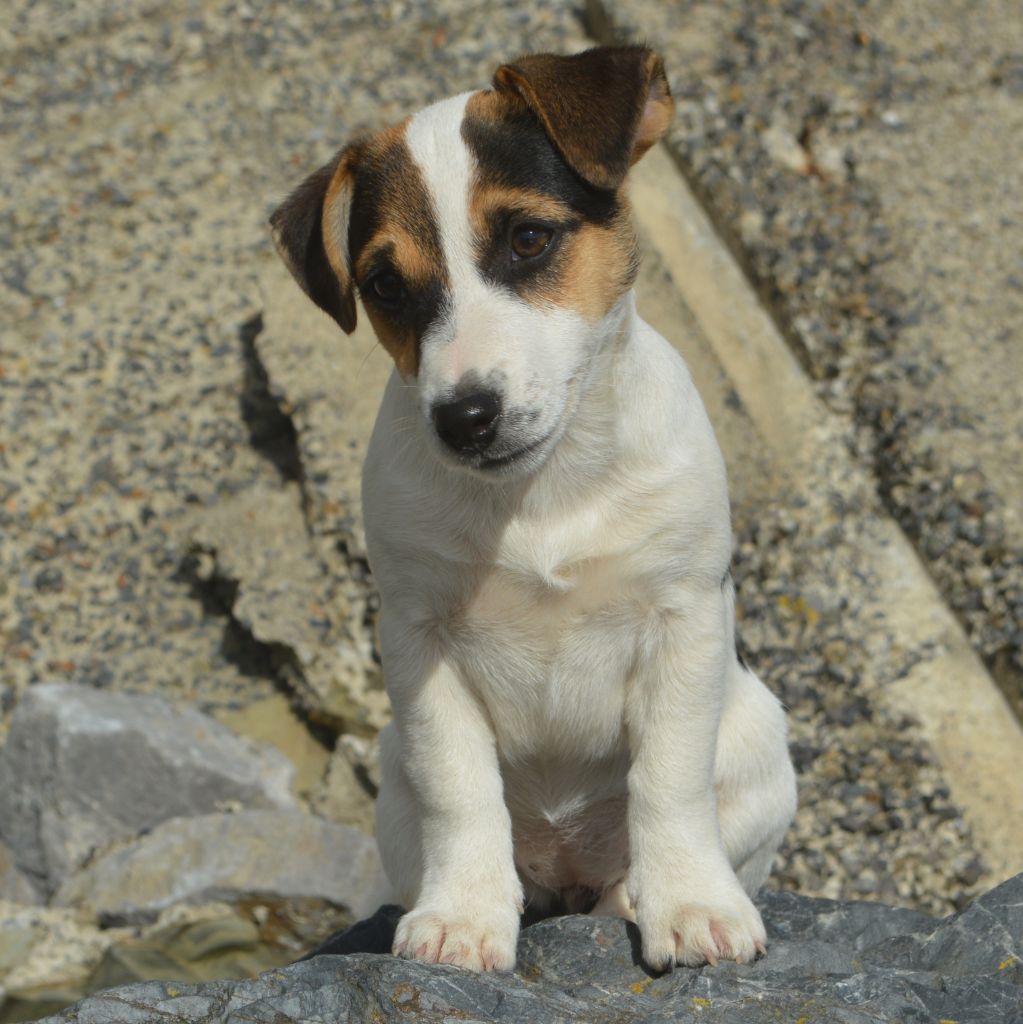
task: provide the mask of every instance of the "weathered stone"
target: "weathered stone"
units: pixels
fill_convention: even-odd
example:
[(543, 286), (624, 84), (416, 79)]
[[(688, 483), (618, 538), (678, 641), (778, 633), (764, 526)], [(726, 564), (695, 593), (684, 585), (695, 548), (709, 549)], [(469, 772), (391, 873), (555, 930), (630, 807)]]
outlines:
[(309, 540), (298, 486), (277, 486), (247, 491), (220, 502), (198, 516), (192, 537), (192, 554), (199, 576), (216, 585), (234, 620), (260, 646), (278, 678), (292, 690), (308, 715), (335, 729), (359, 727), (372, 731), (386, 720), (386, 701), (379, 691), (374, 702), (365, 700), (365, 674), (376, 674), (357, 650), (361, 639), (351, 634), (346, 596), (336, 590), (336, 581), (324, 570)]
[(86, 908), (108, 920), (139, 922), (155, 918), (162, 909), (179, 902), (237, 901), (261, 897), (321, 899), (350, 910), (354, 918), (364, 914), (380, 900), (382, 871), (374, 841), (361, 832), (297, 812), (254, 810), (228, 814), (213, 814), (164, 822), (141, 838), (98, 857), (71, 878), (55, 893), (54, 905)]
[[(371, 836), (374, 831), (374, 804), (369, 792), (376, 792), (378, 784), (372, 777), (363, 759), (359, 757), (360, 750), (355, 750), (341, 737), (330, 759), (326, 773), (320, 784), (310, 793), (310, 803), (316, 814), (331, 821), (357, 828)], [(362, 738), (350, 737), (357, 740)]]
[(120, 837), (134, 836), (170, 818), (211, 812), (229, 802), (258, 807), (294, 807), (290, 786), (293, 768), (277, 751), (256, 748), (204, 714), (189, 708), (176, 708), (158, 697), (106, 693), (74, 685), (44, 684), (29, 688), (15, 712), (7, 740), (0, 752), (0, 836), (10, 847), (20, 868), (42, 891), (51, 892), (94, 850)]
[(139, 981), (204, 981), (228, 978), (240, 979), (288, 962), (287, 950), (260, 942), (260, 932), (254, 923), (229, 911), (210, 918), (157, 929), (145, 937), (123, 941), (110, 946), (88, 982), (90, 990), (98, 990)]
[(24, 874), (18, 870), (11, 852), (4, 844), (0, 842), (0, 901), (8, 901), (18, 904), (36, 904), (40, 902), (39, 896), (35, 889)]
[[(372, 735), (389, 720), (389, 711), (373, 656), (374, 638), (369, 604), (376, 596), (367, 589), (368, 570), (360, 513), (361, 467), (378, 401), (390, 369), (386, 360), (365, 360), (375, 343), (371, 330), (363, 320), (351, 337), (340, 335), (295, 286), (279, 261), (265, 268), (261, 287), (274, 299), (266, 305), (263, 329), (253, 343), (280, 399), (291, 410), (304, 469), (304, 493), (311, 535), (308, 541), (327, 570), (328, 591), (318, 599), (329, 611), (334, 631), (323, 658), (305, 668), (296, 690), (314, 713), (320, 713), (327, 722)], [(244, 583), (255, 575), (243, 565), (234, 570)], [(361, 367), (357, 375), (350, 371), (356, 363)]]
[(45, 930), (37, 923), (23, 923), (15, 920), (0, 923), (0, 982), (15, 967), (26, 961), (32, 950), (44, 936)]
[[(639, 962), (637, 929), (624, 921), (576, 916), (543, 921), (522, 932), (516, 973), (474, 975), (454, 967), (425, 965), (359, 951), (384, 947), (398, 920), (394, 908), (382, 908), (374, 918), (331, 940), (335, 948), (355, 949), (348, 956), (323, 955), (245, 982), (172, 987), (152, 982), (96, 995), (52, 1019), (94, 1024), (127, 1020), (171, 1024), (199, 1021), (286, 1023), (317, 1020), (377, 1020), (537, 1022), (706, 1021), (716, 1024), (759, 1024), (781, 1020), (834, 1021), (843, 1024), (875, 1024), (878, 1020), (926, 1023), (949, 1019), (961, 1024), (1019, 1024), (1023, 1019), (1023, 981), (1017, 969), (1023, 949), (1023, 874), (976, 901), (966, 912), (941, 921), (879, 905), (809, 899), (789, 894), (767, 894), (762, 901), (771, 944), (767, 956), (750, 965), (729, 964), (652, 976)], [(972, 946), (977, 956), (951, 956), (950, 936), (963, 948)]]
[[(0, 903), (0, 1021), (33, 1019), (47, 1012), (53, 1012), (85, 994), (87, 979), (111, 944), (128, 938), (130, 933), (120, 928), (100, 929), (88, 914), (66, 908), (31, 907)], [(12, 1009), (11, 1000), (24, 1004), (22, 1010)]]
[(350, 921), (350, 914), (321, 900), (264, 898), (233, 905), (217, 903), (195, 905), (177, 904), (162, 913), (156, 921), (141, 927), (98, 927), (87, 914), (63, 908), (26, 908), (0, 904), (0, 1022), (30, 1020), (56, 1012), (91, 993), (118, 985), (154, 980), (204, 982), (219, 979), (242, 979), (291, 962), (325, 933)]
[(296, 768), (292, 787), (297, 795), (306, 796), (321, 784), (328, 767), (331, 756), (329, 749), (315, 737), (291, 708), (288, 698), (281, 692), (239, 708), (219, 709), (212, 714), (235, 733), (257, 743), (276, 747)]

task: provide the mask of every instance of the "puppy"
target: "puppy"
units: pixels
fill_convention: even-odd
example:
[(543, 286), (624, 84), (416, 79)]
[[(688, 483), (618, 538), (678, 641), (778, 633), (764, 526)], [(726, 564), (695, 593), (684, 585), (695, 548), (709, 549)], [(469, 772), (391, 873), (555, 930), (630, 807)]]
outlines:
[(530, 55), (497, 70), (492, 88), (438, 102), (392, 128), (353, 143), (305, 181), (271, 217), (278, 250), (304, 291), (348, 333), (356, 325), (356, 292), (394, 366), (372, 436), (362, 483), (371, 564), (381, 592), (380, 639), (394, 722), (382, 733), (382, 783), (377, 806), (378, 842), (387, 874), (406, 907), (393, 944), (396, 955), (480, 970), (513, 968), (521, 913), (555, 908), (625, 916), (639, 922), (645, 961), (657, 968), (750, 959), (765, 948), (765, 929), (750, 897), (763, 883), (795, 809), (795, 787), (780, 704), (735, 654), (727, 477), (718, 445), (683, 359), (636, 314), (632, 289), (639, 258), (624, 187), (627, 171), (667, 130), (674, 106), (660, 59), (646, 47), (596, 48), (574, 56)]

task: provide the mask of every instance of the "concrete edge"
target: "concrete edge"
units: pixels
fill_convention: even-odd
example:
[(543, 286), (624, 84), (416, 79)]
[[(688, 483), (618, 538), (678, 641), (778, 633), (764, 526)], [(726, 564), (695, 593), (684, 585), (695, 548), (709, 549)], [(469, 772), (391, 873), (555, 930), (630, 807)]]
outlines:
[[(944, 768), (953, 799), (960, 806), (996, 883), (1019, 871), (1023, 835), (1023, 730), (905, 535), (877, 503), (876, 519), (867, 524), (865, 556), (878, 581), (871, 600), (905, 649), (935, 652), (882, 691), (892, 709), (917, 719)], [(678, 291), (695, 316), (773, 457), (796, 479), (814, 477), (817, 465), (838, 463), (853, 486), (876, 490), (865, 468), (854, 460), (843, 442), (844, 426), (816, 395), (813, 386), (663, 145), (654, 148), (633, 170), (631, 194), (637, 222), (648, 243), (657, 251)]]

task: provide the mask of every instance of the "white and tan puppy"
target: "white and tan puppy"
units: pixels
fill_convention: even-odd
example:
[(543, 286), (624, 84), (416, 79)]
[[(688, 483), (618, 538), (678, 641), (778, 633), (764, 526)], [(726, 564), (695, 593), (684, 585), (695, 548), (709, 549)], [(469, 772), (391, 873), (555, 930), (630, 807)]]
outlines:
[(499, 69), (492, 88), (436, 103), (390, 130), (354, 143), (309, 178), (272, 216), (278, 248), (303, 289), (348, 332), (355, 326), (357, 293), (395, 367), (383, 398), (364, 471), (364, 514), (372, 566), (382, 595), (380, 635), (394, 722), (383, 734), (377, 837), (388, 876), (406, 907), (393, 947), (397, 955), (485, 970), (513, 967), (521, 911), (556, 907), (633, 917), (641, 929), (644, 957), (652, 966), (752, 959), (766, 944), (763, 923), (749, 896), (763, 883), (795, 809), (795, 789), (782, 708), (735, 654), (727, 479), (718, 445), (686, 367), (676, 351), (637, 316), (631, 287), (637, 272), (637, 247), (623, 186), (628, 169), (666, 130), (674, 108), (660, 58), (643, 47), (594, 49), (571, 57), (531, 55)]

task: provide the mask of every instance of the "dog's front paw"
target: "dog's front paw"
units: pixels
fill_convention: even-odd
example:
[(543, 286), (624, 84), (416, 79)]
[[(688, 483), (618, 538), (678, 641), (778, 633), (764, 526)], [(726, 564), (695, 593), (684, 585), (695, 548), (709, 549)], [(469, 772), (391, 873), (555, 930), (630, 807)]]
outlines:
[(709, 893), (693, 893), (684, 897), (657, 901), (641, 900), (638, 910), (638, 922), (642, 937), (643, 957), (650, 966), (659, 969), (668, 969), (674, 964), (697, 967), (707, 963), (714, 965), (723, 958), (743, 963), (751, 962), (759, 952), (766, 952), (766, 934), (760, 914), (742, 889), (736, 885), (733, 890), (722, 897), (708, 899)]
[(392, 952), (397, 956), (433, 963), (451, 964), (475, 971), (510, 970), (515, 966), (519, 918), (515, 909), (478, 913), (441, 913), (426, 909), (417, 909), (407, 914), (399, 921)]

